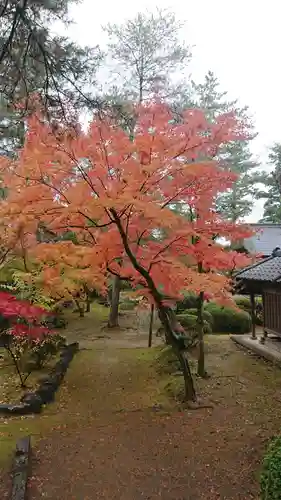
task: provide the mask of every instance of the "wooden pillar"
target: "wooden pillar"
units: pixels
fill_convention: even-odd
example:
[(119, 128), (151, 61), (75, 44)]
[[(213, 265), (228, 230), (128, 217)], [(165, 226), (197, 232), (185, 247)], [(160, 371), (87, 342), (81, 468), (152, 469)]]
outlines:
[(260, 343), (264, 345), (268, 336), (268, 333), (266, 329), (266, 325), (268, 324), (266, 317), (267, 310), (266, 309), (268, 306), (268, 301), (269, 300), (265, 301), (265, 293), (267, 293), (263, 291), (262, 295), (263, 313), (263, 334), (261, 338), (260, 339)]
[(251, 338), (255, 340), (256, 340), (256, 332), (255, 315), (255, 311), (256, 307), (255, 302), (255, 295), (254, 293), (250, 293), (251, 311), (252, 330), (252, 334)]

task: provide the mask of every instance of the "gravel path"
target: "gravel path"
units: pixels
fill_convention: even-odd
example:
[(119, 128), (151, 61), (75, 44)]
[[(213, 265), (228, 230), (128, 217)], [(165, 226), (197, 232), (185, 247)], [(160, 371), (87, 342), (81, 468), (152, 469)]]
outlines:
[[(147, 363), (135, 363), (126, 349), (110, 349), (96, 353), (95, 363), (85, 375), (83, 384), (79, 388), (79, 399), (75, 404), (77, 413), (81, 417), (55, 430), (35, 447), (36, 461), (33, 468), (33, 478), (30, 485), (30, 500), (71, 500), (92, 500), (96, 499), (119, 500), (157, 499), (170, 500), (242, 500), (258, 499), (258, 477), (259, 463), (267, 441), (273, 432), (271, 424), (279, 429), (279, 419), (274, 413), (257, 416), (259, 404), (264, 407), (264, 399), (268, 394), (272, 368), (258, 360), (253, 360), (239, 350), (229, 341), (226, 347), (214, 346), (214, 353), (209, 353), (209, 364), (214, 370), (218, 361), (226, 378), (213, 378), (209, 383), (203, 382), (202, 389), (216, 398), (217, 404), (214, 410), (206, 410), (175, 412), (175, 408), (157, 411), (157, 389), (159, 382), (147, 368)], [(252, 367), (249, 376), (255, 378), (257, 386), (248, 390), (249, 380), (245, 379), (247, 366)], [(67, 415), (74, 411), (71, 401), (63, 406), (63, 412)], [(226, 370), (237, 370), (237, 380)], [(279, 383), (271, 391), (271, 398), (279, 389)], [(75, 381), (69, 379), (70, 389), (74, 391)], [(261, 366), (267, 376), (259, 372)], [(84, 404), (88, 395), (88, 405)]]
[[(33, 449), (34, 458), (28, 500), (94, 500), (98, 499), (117, 500), (157, 500), (258, 500), (259, 485), (258, 480), (260, 461), (269, 438), (279, 430), (281, 402), (279, 397), (281, 376), (280, 371), (238, 349), (230, 340), (212, 340), (207, 351), (208, 367), (213, 375), (208, 381), (198, 381), (200, 394), (215, 401), (215, 408), (192, 411), (178, 411), (171, 400), (163, 398), (161, 383), (142, 349), (117, 349), (113, 344), (105, 349), (84, 350), (75, 358), (52, 411), (60, 420), (42, 432), (41, 440), (36, 439)], [(48, 411), (38, 418), (41, 426), (42, 419), (49, 420)], [(3, 494), (0, 487), (0, 498), (6, 498), (7, 486)]]

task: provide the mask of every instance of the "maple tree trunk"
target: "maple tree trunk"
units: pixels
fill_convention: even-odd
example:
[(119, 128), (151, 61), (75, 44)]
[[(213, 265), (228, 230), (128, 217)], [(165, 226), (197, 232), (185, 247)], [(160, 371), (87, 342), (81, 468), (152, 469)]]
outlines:
[(205, 360), (204, 337), (204, 326), (203, 313), (204, 295), (201, 291), (198, 297), (197, 315), (198, 337), (198, 350), (197, 371), (197, 375), (203, 378), (205, 378), (207, 375), (205, 368)]
[(91, 303), (89, 295), (87, 293), (86, 298), (86, 311), (87, 313), (90, 312), (91, 308)]
[(175, 349), (175, 352), (178, 358), (183, 372), (185, 388), (185, 400), (195, 402), (196, 400), (196, 394), (194, 386), (193, 379), (188, 360), (186, 351), (178, 351), (177, 353)]
[(110, 305), (110, 310), (108, 322), (108, 326), (109, 328), (118, 327), (119, 325), (118, 321), (119, 311), (119, 303), (120, 297), (121, 281), (119, 277), (120, 276), (114, 276), (112, 285), (112, 289)]
[(90, 293), (88, 288), (85, 284), (84, 286), (84, 290), (86, 298), (85, 302), (86, 308), (86, 312), (89, 313), (91, 309), (91, 304)]
[(188, 360), (186, 351), (181, 350), (174, 339), (169, 317), (168, 311), (173, 318), (173, 311), (169, 310), (169, 312), (166, 307), (161, 304), (158, 306), (158, 310), (159, 318), (163, 326), (165, 331), (165, 335), (167, 336), (169, 343), (173, 349), (178, 359), (183, 372), (184, 381), (185, 387), (185, 400), (189, 402), (196, 402), (196, 394), (193, 379)]
[(79, 313), (79, 315), (81, 318), (85, 316), (84, 312), (84, 308), (83, 305), (81, 306), (78, 300), (75, 300), (76, 306), (77, 304), (77, 309)]
[[(164, 328), (165, 334), (179, 361), (183, 371), (185, 387), (185, 400), (189, 402), (196, 402), (196, 394), (192, 376), (188, 360), (185, 352), (180, 349), (178, 344), (174, 337), (170, 319), (173, 319), (175, 315), (173, 311), (164, 306), (162, 300), (162, 296), (157, 289), (153, 280), (148, 271), (140, 264), (132, 251), (128, 242), (128, 238), (126, 232), (123, 227), (119, 216), (115, 209), (111, 208), (110, 211), (118, 228), (124, 247), (124, 249), (131, 262), (134, 267), (145, 280), (157, 307), (159, 318)], [(168, 317), (170, 312), (170, 318)]]

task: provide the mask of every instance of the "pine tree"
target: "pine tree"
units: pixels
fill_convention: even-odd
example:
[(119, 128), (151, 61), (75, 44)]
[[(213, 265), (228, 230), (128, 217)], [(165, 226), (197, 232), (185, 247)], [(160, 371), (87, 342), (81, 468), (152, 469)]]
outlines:
[(262, 191), (259, 195), (259, 199), (265, 199), (263, 216), (260, 222), (267, 223), (281, 223), (281, 154), (281, 143), (276, 143), (271, 149), (269, 156), (269, 160), (270, 164), (274, 166), (274, 170), (268, 174), (267, 172), (262, 172), (261, 176), (265, 185), (269, 189)]
[[(225, 168), (229, 169), (238, 175), (238, 179), (228, 191), (218, 196), (217, 203), (217, 210), (225, 217), (233, 222), (242, 219), (251, 213), (253, 207), (254, 197), (257, 197), (257, 188), (256, 183), (257, 175), (256, 170), (259, 166), (258, 162), (254, 161), (250, 149), (250, 140), (246, 140), (237, 142), (233, 141), (225, 146), (218, 156), (222, 161)], [(198, 107), (204, 111), (209, 120), (213, 121), (218, 114), (233, 111), (238, 118), (242, 118), (248, 122), (252, 138), (254, 138), (253, 128), (249, 116), (248, 107), (240, 108), (237, 100), (228, 100), (227, 92), (220, 90), (220, 85), (218, 80), (212, 72), (208, 72), (203, 82), (198, 84), (192, 81), (187, 93), (187, 97), (182, 98), (177, 104), (178, 110), (188, 107)]]
[(226, 146), (225, 158), (223, 158), (226, 167), (238, 175), (238, 179), (233, 185), (233, 187), (224, 193), (220, 194), (217, 200), (217, 209), (224, 217), (233, 222), (240, 220), (251, 214), (253, 208), (254, 200), (257, 196), (257, 186), (256, 182), (257, 178), (256, 169), (259, 165), (252, 160), (252, 155), (250, 151), (248, 141), (243, 141), (239, 142), (234, 142)]
[(109, 39), (107, 51), (108, 57), (111, 64), (111, 74), (114, 84), (111, 88), (112, 95), (119, 101), (138, 103), (156, 94), (166, 99), (173, 98), (182, 88), (172, 80), (186, 65), (190, 59), (190, 48), (180, 41), (180, 31), (182, 26), (173, 13), (163, 10), (158, 10), (154, 13), (139, 13), (133, 18), (119, 25), (115, 24), (108, 24), (104, 29)]
[[(7, 0), (0, 9), (0, 145), (2, 153), (10, 155), (18, 147), (22, 144), (24, 132), (23, 120), (29, 108), (31, 95), (35, 92), (39, 94), (47, 115), (60, 121), (65, 120), (71, 121), (77, 118), (76, 114), (77, 110), (86, 105), (92, 107), (96, 105), (93, 95), (85, 90), (86, 84), (89, 88), (95, 81), (95, 73), (101, 59), (101, 54), (98, 48), (80, 47), (66, 37), (53, 35), (50, 29), (53, 23), (59, 20), (66, 26), (69, 22), (68, 11), (69, 5), (77, 0), (62, 0), (58, 2), (51, 0), (31, 0), (23, 2)], [(22, 102), (22, 107), (15, 112), (13, 105)]]

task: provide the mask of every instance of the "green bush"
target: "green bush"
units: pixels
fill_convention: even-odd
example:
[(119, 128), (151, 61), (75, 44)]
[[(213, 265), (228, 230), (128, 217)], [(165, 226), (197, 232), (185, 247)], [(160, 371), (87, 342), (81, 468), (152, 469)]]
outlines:
[(212, 314), (213, 320), (213, 332), (216, 333), (232, 333), (241, 334), (248, 333), (251, 329), (251, 319), (249, 314), (245, 311), (238, 311), (229, 307), (220, 306), (214, 303), (208, 303), (205, 307), (208, 312)]
[(196, 317), (193, 315), (185, 313), (180, 313), (182, 314), (177, 314), (177, 318), (183, 327), (188, 329), (189, 328), (195, 328), (196, 326)]
[(262, 466), (262, 470), (260, 479), (261, 495), (261, 500), (281, 500), (281, 436), (278, 436), (271, 442), (264, 458)]
[(65, 328), (67, 324), (67, 320), (65, 316), (64, 315), (63, 308), (61, 307), (56, 307), (55, 309), (51, 311), (46, 320), (45, 323), (48, 328), (54, 329)]
[(183, 300), (178, 302), (177, 301), (176, 309), (176, 313), (180, 313), (187, 310), (192, 308), (192, 309), (197, 307), (198, 296), (195, 294), (191, 292), (190, 292), (183, 294), (185, 295)]
[[(212, 315), (209, 311), (205, 310), (203, 310), (203, 320), (207, 322), (212, 326), (213, 324), (213, 319)], [(188, 310), (188, 314), (191, 315), (195, 316), (197, 319), (197, 309), (193, 308), (189, 309)]]
[[(197, 319), (195, 315), (189, 314), (187, 313), (177, 314), (177, 318), (182, 326), (188, 331), (189, 330), (195, 330), (196, 328)], [(212, 333), (212, 328), (209, 322), (205, 320), (204, 323), (204, 333)]]
[[(235, 296), (234, 300), (237, 306), (241, 309), (251, 314), (251, 302), (249, 297), (247, 296)], [(259, 326), (263, 325), (263, 306), (261, 297), (256, 297), (255, 300), (256, 305), (255, 320), (255, 324)]]

